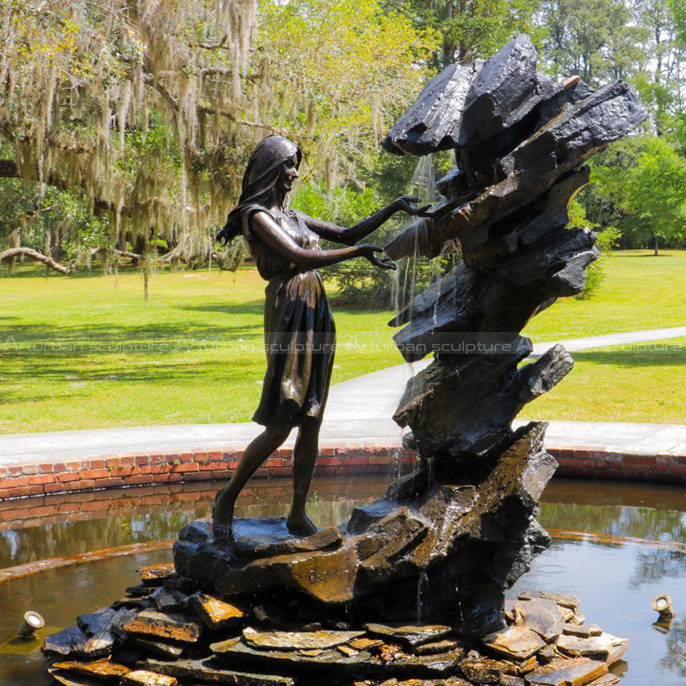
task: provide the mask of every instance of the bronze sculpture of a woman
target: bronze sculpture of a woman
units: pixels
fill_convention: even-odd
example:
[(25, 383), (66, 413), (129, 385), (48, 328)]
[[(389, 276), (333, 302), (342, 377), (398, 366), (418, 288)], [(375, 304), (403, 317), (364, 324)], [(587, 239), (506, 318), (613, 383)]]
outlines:
[[(294, 451), (292, 508), (287, 520), (288, 531), (295, 535), (308, 535), (318, 530), (306, 514), (305, 507), (318, 449), (318, 438), (332, 373), (335, 339), (334, 322), (317, 269), (362, 256), (379, 268), (394, 269), (395, 263), (377, 254), (383, 249), (370, 245), (354, 245), (378, 228), (398, 210), (415, 216), (425, 210), (412, 205), (417, 200), (404, 196), (349, 229), (288, 209), (288, 195), (298, 174), (302, 153), (296, 144), (282, 136), (272, 135), (262, 139), (251, 156), (243, 178), (241, 196), (217, 239), (228, 242), (240, 234), (244, 237), (261, 277), (267, 280), (265, 310), (265, 343), (268, 363), (260, 403), (252, 419), (266, 428), (247, 447), (228, 485), (217, 494), (213, 511), (213, 530), (216, 537), (231, 538), (234, 507), (239, 493), (257, 469), (287, 438), (296, 425), (299, 429)], [(319, 246), (320, 237), (349, 247), (323, 251)]]

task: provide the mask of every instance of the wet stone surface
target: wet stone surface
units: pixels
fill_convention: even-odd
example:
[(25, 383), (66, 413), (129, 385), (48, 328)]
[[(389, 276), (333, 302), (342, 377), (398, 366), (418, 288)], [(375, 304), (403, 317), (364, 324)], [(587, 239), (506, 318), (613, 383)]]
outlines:
[(298, 650), (304, 650), (325, 649), (348, 643), (365, 635), (365, 631), (305, 631), (301, 632), (291, 631), (260, 631), (248, 626), (243, 630), (242, 634), (245, 641), (249, 646), (257, 649)]
[[(159, 685), (178, 684), (235, 684), (239, 686), (317, 686), (328, 682), (336, 686), (373, 686), (417, 683), (456, 686), (608, 686), (615, 683), (607, 668), (626, 646), (626, 642), (599, 631), (596, 625), (581, 626), (566, 624), (568, 630), (547, 643), (539, 636), (541, 616), (560, 618), (578, 611), (578, 599), (567, 596), (540, 598), (540, 594), (524, 593), (522, 598), (508, 604), (511, 625), (470, 644), (460, 641), (450, 625), (365, 624), (342, 629), (322, 627), (319, 622), (302, 623), (299, 629), (275, 630), (256, 624), (247, 596), (231, 604), (220, 598), (211, 598), (211, 602), (231, 606), (231, 626), (212, 628), (201, 622), (207, 603), (187, 601), (183, 614), (160, 613), (154, 610), (103, 610), (79, 617), (79, 624), (91, 632), (111, 631), (115, 641), (107, 658), (92, 661), (75, 652), (68, 659), (46, 652), (47, 663), (57, 682), (70, 686), (96, 686), (109, 683)], [(282, 603), (281, 612), (297, 616), (322, 616), (309, 602), (273, 597), (262, 605), (272, 611)], [(565, 656), (563, 649), (590, 652), (603, 660)], [(77, 637), (77, 643), (90, 638), (77, 626), (65, 635)], [(199, 590), (189, 597), (208, 601), (208, 597)], [(166, 634), (184, 635), (187, 640), (173, 641)], [(166, 636), (141, 632), (141, 627)]]
[(245, 615), (244, 611), (234, 605), (225, 602), (207, 594), (197, 593), (188, 597), (187, 601), (188, 607), (195, 611), (196, 613), (210, 629), (222, 629), (231, 626), (236, 626), (240, 624)]
[(178, 680), (174, 677), (164, 675), (146, 670), (136, 670), (128, 673), (121, 681), (121, 686), (178, 686)]
[(122, 624), (122, 629), (127, 632), (154, 636), (178, 641), (191, 642), (198, 641), (202, 628), (198, 622), (188, 619), (185, 615), (158, 612), (150, 610), (144, 610)]

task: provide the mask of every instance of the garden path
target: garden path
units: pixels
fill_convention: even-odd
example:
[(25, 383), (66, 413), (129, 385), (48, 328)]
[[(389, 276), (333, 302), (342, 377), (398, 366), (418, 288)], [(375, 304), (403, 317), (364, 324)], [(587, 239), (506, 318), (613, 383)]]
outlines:
[[(244, 446), (259, 432), (260, 427), (252, 423), (155, 426), (6, 435), (0, 435), (0, 465), (25, 464), (29, 461), (44, 462), (58, 462), (116, 454), (171, 452), (189, 450), (217, 450)], [(405, 364), (382, 370), (337, 384), (332, 387), (321, 436), (321, 445), (349, 444), (362, 441), (384, 445), (399, 443), (403, 432), (391, 419), (408, 379), (430, 363), (430, 359), (411, 365)], [(559, 447), (584, 447), (649, 454), (686, 452), (686, 425), (650, 424), (634, 424), (622, 422), (586, 422), (552, 421), (546, 437), (549, 445)], [(538, 356), (557, 343), (562, 343), (570, 352), (614, 345), (639, 343), (686, 336), (686, 327), (613, 334), (535, 344), (533, 356)], [(289, 440), (289, 446), (293, 443), (295, 431)]]

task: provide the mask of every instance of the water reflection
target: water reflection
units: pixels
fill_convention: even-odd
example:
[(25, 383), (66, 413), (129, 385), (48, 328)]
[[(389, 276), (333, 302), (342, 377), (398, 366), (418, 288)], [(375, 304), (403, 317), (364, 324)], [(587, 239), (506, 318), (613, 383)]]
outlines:
[(666, 673), (672, 673), (680, 676), (686, 678), (686, 621), (673, 621), (669, 629), (667, 644), (667, 654), (660, 661), (660, 667)]
[[(221, 482), (213, 482), (87, 493), (70, 496), (51, 496), (2, 504), (7, 508), (2, 512), (4, 532), (0, 530), (0, 569), (29, 562), (131, 544), (175, 538), (179, 529), (197, 517), (208, 516), (216, 491), (222, 486)], [(357, 503), (369, 502), (385, 493), (388, 484), (386, 479), (367, 476), (363, 479), (346, 480), (323, 478), (314, 480), (308, 509), (320, 526), (336, 525), (345, 520)], [(242, 493), (237, 506), (237, 517), (269, 517), (286, 515), (292, 494), (290, 484), (286, 479), (257, 481)]]

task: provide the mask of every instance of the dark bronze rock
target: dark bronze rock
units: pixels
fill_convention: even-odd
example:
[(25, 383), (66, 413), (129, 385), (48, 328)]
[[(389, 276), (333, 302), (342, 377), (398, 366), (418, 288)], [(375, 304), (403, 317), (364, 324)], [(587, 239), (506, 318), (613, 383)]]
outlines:
[(124, 676), (121, 682), (121, 686), (178, 686), (178, 680), (174, 677), (164, 675), (146, 670), (136, 670), (130, 672)]
[(553, 600), (547, 599), (534, 599), (527, 601), (517, 601), (514, 605), (514, 613), (528, 627), (549, 643), (559, 638), (563, 631), (565, 625), (566, 611)]
[(235, 541), (226, 541), (214, 538), (207, 522), (195, 522), (181, 530), (178, 540), (173, 549), (176, 567), (180, 574), (192, 578), (201, 583), (211, 583), (219, 594), (228, 596), (279, 587), (292, 588), (324, 602), (345, 602), (350, 599), (354, 582), (354, 551), (341, 548), (342, 536), (339, 530), (331, 528), (301, 539), (295, 539), (288, 533), (285, 518), (261, 520), (235, 520)]
[(102, 686), (102, 681), (86, 675), (76, 674), (63, 670), (55, 669), (48, 667), (47, 670), (55, 681), (55, 682), (64, 686)]
[(213, 658), (198, 660), (180, 660), (168, 663), (150, 659), (145, 663), (147, 668), (158, 673), (170, 675), (184, 680), (193, 679), (203, 682), (222, 684), (233, 686), (295, 686), (295, 680), (289, 677), (264, 674), (258, 674), (228, 669), (217, 660)]
[(487, 635), (482, 638), (482, 644), (487, 651), (516, 660), (528, 660), (546, 645), (545, 641), (527, 626), (513, 626)]
[(144, 634), (171, 640), (191, 643), (198, 640), (202, 629), (201, 625), (183, 615), (145, 610), (124, 621), (121, 628), (128, 633)]
[(364, 636), (365, 631), (331, 631), (327, 630), (311, 631), (260, 631), (247, 626), (243, 631), (243, 638), (246, 644), (255, 649), (268, 650), (274, 649), (279, 650), (324, 650), (348, 643)]
[(535, 671), (527, 676), (527, 683), (531, 686), (583, 686), (606, 674), (608, 670), (607, 665), (603, 662), (594, 661), (585, 659), (575, 660), (561, 658)]
[(457, 642), (448, 640), (444, 640), (436, 642), (426, 643), (413, 647), (413, 652), (419, 655), (426, 655), (437, 654), (452, 651), (458, 648), (459, 646)]
[(603, 632), (599, 635), (582, 636), (565, 634), (557, 641), (557, 648), (564, 654), (572, 657), (581, 656), (604, 661), (611, 665), (624, 655), (628, 646), (627, 639), (619, 638)]
[(573, 368), (573, 360), (561, 345), (556, 346), (532, 363), (518, 370), (517, 365), (532, 350), (527, 338), (514, 346), (516, 352), (507, 354), (467, 355), (452, 361), (437, 360), (410, 380), (394, 418), (399, 425), (412, 427), (413, 439), (421, 454), (433, 456), (439, 462), (472, 461), (478, 458), (488, 457), (511, 442), (514, 436), (511, 426), (513, 420), (525, 404), (554, 387)]
[(212, 644), (211, 648), (217, 656), (229, 661), (233, 665), (244, 663), (258, 665), (262, 668), (274, 671), (286, 670), (286, 672), (313, 671), (335, 675), (347, 675), (360, 677), (387, 676), (421, 678), (431, 678), (450, 675), (456, 668), (463, 653), (459, 650), (436, 655), (418, 656), (395, 652), (392, 660), (386, 660), (367, 651), (359, 651), (352, 655), (345, 655), (336, 649), (308, 651), (284, 650), (262, 650), (256, 649), (239, 640), (231, 639), (222, 643)]
[(524, 590), (518, 593), (518, 599), (523, 600), (528, 600), (534, 598), (540, 598), (553, 600), (560, 606), (571, 610), (572, 615), (578, 611), (580, 602), (578, 598), (570, 594), (566, 594), (547, 591), (538, 591)]
[(100, 660), (84, 662), (76, 661), (65, 661), (52, 663), (53, 668), (65, 671), (70, 673), (83, 674), (87, 676), (91, 676), (117, 682), (131, 670), (126, 666), (112, 662), (108, 659), (100, 659)]
[(601, 635), (603, 633), (601, 628), (597, 624), (586, 625), (564, 624), (563, 628), (563, 632), (568, 635), (584, 637), (597, 636)]
[(166, 640), (155, 636), (132, 634), (127, 636), (135, 645), (143, 649), (146, 654), (165, 659), (179, 659), (188, 645), (187, 643)]
[(209, 595), (198, 592), (192, 595), (188, 599), (188, 605), (202, 620), (210, 629), (221, 629), (239, 625), (245, 617), (245, 612), (236, 606)]
[(427, 643), (433, 642), (446, 637), (452, 633), (452, 628), (448, 626), (409, 626), (393, 627), (371, 623), (364, 626), (370, 634), (381, 636), (392, 642), (397, 642), (412, 650)]
[(171, 590), (163, 586), (150, 593), (150, 598), (158, 611), (165, 612), (173, 612), (182, 609), (187, 596), (178, 591)]
[(74, 625), (47, 637), (44, 643), (43, 648), (44, 653), (67, 657), (84, 655), (84, 646), (89, 637), (79, 626)]
[[(528, 35), (519, 35), (483, 64), (465, 100), (462, 118), (459, 145), (479, 151), (483, 157), (493, 159), (507, 152), (507, 144), (513, 145), (522, 136), (530, 132), (538, 117), (532, 120), (530, 116), (535, 107), (557, 95), (563, 89), (554, 80), (536, 71), (537, 54)], [(502, 136), (493, 144), (493, 139), (509, 129), (507, 136)]]
[(352, 601), (355, 578), (356, 562), (354, 549), (342, 548), (336, 551), (286, 555), (255, 560), (236, 572), (228, 565), (218, 565), (215, 569), (215, 573), (219, 572), (213, 581), (220, 594), (232, 595), (265, 590), (277, 587), (287, 588), (304, 594), (324, 603), (342, 603)]
[(385, 149), (396, 154), (424, 155), (430, 152), (454, 148), (458, 144), (462, 113), (467, 95), (483, 62), (477, 61), (472, 65), (465, 66), (454, 64), (448, 66), (423, 89), (414, 105), (403, 114), (382, 143)]
[(387, 516), (391, 514), (397, 505), (391, 500), (382, 499), (376, 501), (370, 505), (355, 508), (352, 513), (348, 522), (347, 529), (347, 534), (358, 534), (367, 531), (371, 525)]
[(115, 642), (114, 625), (126, 615), (126, 610), (115, 610), (111, 608), (106, 608), (94, 613), (77, 616), (77, 625), (89, 636), (79, 651), (81, 655), (93, 658), (111, 655)]
[(175, 576), (176, 572), (173, 564), (167, 563), (160, 563), (162, 564), (153, 565), (141, 568), (139, 571), (143, 583), (152, 586), (160, 586), (164, 580), (169, 578)]

